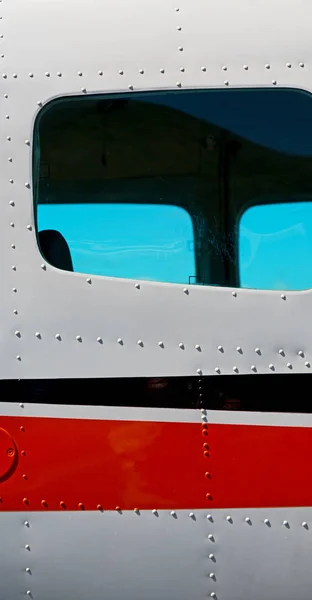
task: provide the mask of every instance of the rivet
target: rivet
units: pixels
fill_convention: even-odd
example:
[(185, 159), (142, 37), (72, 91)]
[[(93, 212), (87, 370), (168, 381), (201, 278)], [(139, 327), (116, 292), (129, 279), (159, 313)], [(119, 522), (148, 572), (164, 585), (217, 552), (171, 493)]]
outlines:
[(255, 365), (253, 365), (252, 364), (251, 369), (253, 372), (257, 372), (257, 369)]
[(270, 523), (270, 522), (268, 518), (265, 518), (264, 520), (264, 524), (268, 525), (269, 527)]
[(11, 200), (9, 203), (10, 206), (14, 207), (15, 206), (15, 202)]
[(142, 340), (138, 340), (137, 344), (142, 347), (144, 346), (143, 341)]
[(210, 472), (205, 472), (205, 477), (209, 479), (211, 477)]
[(78, 507), (80, 510), (84, 510), (85, 508), (84, 504), (82, 503), (80, 503), (79, 502)]
[(9, 115), (6, 115), (5, 117), (8, 121), (10, 119)]
[(27, 480), (27, 474), (23, 474), (22, 477), (24, 480)]
[(176, 511), (171, 511), (170, 515), (171, 513), (171, 516), (176, 517)]
[(193, 512), (190, 512), (189, 515), (190, 518), (194, 519), (195, 515)]
[(225, 80), (224, 83), (225, 86), (228, 86), (229, 85), (229, 81), (227, 80)]
[(270, 370), (274, 371), (275, 369), (274, 365), (272, 364), (270, 364), (269, 367)]
[(119, 74), (122, 75), (124, 74), (123, 70), (119, 70)]
[(185, 67), (181, 66), (183, 67), (180, 67), (180, 71), (183, 72), (185, 72)]
[(133, 86), (131, 83), (129, 86), (128, 84), (128, 89), (131, 90), (133, 90)]
[(211, 522), (213, 522), (213, 518), (211, 514), (208, 514), (206, 518)]
[(29, 77), (32, 78), (34, 77), (34, 74), (33, 73), (29, 73)]
[(27, 590), (26, 593), (26, 595), (31, 596), (32, 595), (30, 590)]
[(159, 347), (164, 348), (164, 343), (161, 341), (159, 341), (158, 344)]
[(55, 340), (56, 339), (59, 341), (61, 341), (61, 336), (58, 332), (55, 336)]
[(121, 512), (121, 507), (117, 505), (115, 508), (115, 509), (117, 512)]
[(223, 65), (222, 68), (223, 71), (227, 71), (227, 66)]
[(206, 67), (202, 66), (201, 69), (204, 73), (206, 71)]
[(303, 358), (304, 356), (304, 352), (301, 350), (299, 350), (298, 353), (299, 356)]
[(219, 345), (218, 347), (218, 351), (222, 353), (224, 353), (224, 349), (223, 346)]
[(14, 249), (16, 248), (15, 244), (11, 244), (11, 248)]
[(153, 509), (152, 512), (155, 516), (158, 516), (158, 512), (157, 509)]
[(233, 367), (233, 372), (238, 373), (239, 371), (238, 367), (236, 366)]
[(210, 595), (211, 598), (216, 598), (216, 593), (215, 592), (211, 592)]
[(50, 77), (50, 73), (49, 72), (45, 72), (45, 76), (48, 77)]
[(251, 524), (252, 523), (250, 517), (246, 517), (245, 520), (245, 521), (247, 524)]
[(181, 87), (182, 85), (182, 83), (181, 82), (177, 82), (177, 85), (176, 83), (177, 87)]
[(195, 347), (196, 350), (201, 351), (201, 349), (200, 345), (196, 344)]
[(164, 74), (165, 73), (165, 69), (161, 68), (160, 71), (160, 73)]
[(179, 343), (179, 348), (183, 350), (185, 349), (185, 347), (183, 343)]
[(24, 426), (20, 426), (20, 431), (24, 432), (25, 430)]
[(32, 226), (31, 225), (27, 225), (27, 230), (31, 231), (32, 230)]
[(139, 290), (140, 289), (140, 285), (141, 284), (137, 283), (135, 284), (135, 288)]
[(17, 315), (18, 313), (17, 309), (14, 309), (13, 312), (13, 314)]
[(9, 181), (12, 185), (14, 182), (15, 181), (11, 178), (10, 177)]
[(291, 363), (288, 362), (287, 364), (287, 368), (292, 369), (293, 368)]
[(30, 573), (31, 571), (29, 567), (28, 566), (25, 570), (25, 572)]
[(92, 278), (88, 277), (87, 276), (86, 281), (89, 285), (90, 284), (92, 283), (91, 279)]
[(17, 269), (15, 265), (13, 265), (12, 268), (13, 271), (16, 271)]
[(285, 294), (281, 294), (281, 298), (282, 300), (286, 300), (286, 295)]
[(16, 360), (21, 361), (21, 357), (22, 356), (18, 355), (16, 356)]
[(11, 136), (7, 136), (6, 140), (7, 138), (7, 141), (11, 141)]
[(7, 78), (7, 74), (2, 74), (2, 78), (5, 79)]
[(215, 579), (215, 573), (210, 573), (209, 576), (209, 578), (214, 579)]
[(27, 544), (25, 545), (25, 549), (29, 551), (30, 550), (30, 546), (31, 545)]
[(268, 69), (270, 69), (270, 64), (265, 64), (265, 68)]
[(204, 449), (209, 450), (209, 444), (208, 443), (204, 443), (203, 446)]
[(189, 294), (189, 292), (188, 288), (183, 288), (183, 292), (187, 295)]
[(9, 97), (7, 93), (5, 95), (4, 93), (4, 98), (7, 99), (9, 98), (7, 97)]
[(177, 30), (180, 31), (182, 30), (182, 27), (181, 26), (177, 26)]
[(283, 524), (285, 527), (289, 527), (289, 523), (286, 519), (285, 521), (284, 519)]
[(23, 503), (27, 505), (29, 502), (27, 498), (25, 496), (23, 499)]
[(142, 69), (140, 69), (139, 72), (140, 74), (144, 74), (144, 70)]
[(78, 336), (77, 334), (76, 339), (78, 342), (82, 342), (82, 338), (79, 334)]
[(209, 555), (209, 559), (214, 561), (215, 559), (215, 558), (214, 554), (210, 553)]
[(215, 540), (213, 535), (211, 533), (210, 535), (209, 533), (208, 538), (211, 542), (214, 542)]
[(285, 355), (285, 353), (283, 349), (279, 349), (279, 354), (284, 357)]
[(103, 343), (103, 339), (101, 337), (97, 337), (97, 342), (101, 344)]
[(29, 521), (25, 520), (27, 521), (24, 521), (24, 526), (29, 528), (30, 526), (30, 525)]
[(30, 146), (30, 142), (27, 138), (25, 141), (25, 144), (28, 146)]
[(12, 157), (9, 157), (8, 160), (9, 162), (13, 162), (13, 161)]
[(44, 498), (41, 502), (42, 507), (47, 507), (48, 505), (48, 503), (47, 502)]
[(15, 293), (17, 293), (17, 288), (12, 288), (12, 291)]
[(309, 368), (310, 368), (310, 362), (306, 361), (305, 364), (306, 367)]
[(45, 264), (41, 264), (41, 268), (42, 270), (46, 270), (46, 265)]
[(242, 348), (238, 346), (236, 349), (238, 353), (243, 354)]
[(42, 105), (42, 101), (38, 100), (37, 103), (37, 104), (40, 108)]
[(248, 65), (244, 65), (243, 68), (244, 70), (248, 70)]
[(261, 351), (260, 348), (256, 347), (258, 348), (255, 348), (255, 352), (259, 355), (261, 355)]
[(103, 75), (103, 71), (99, 70), (101, 71), (98, 71), (98, 75), (101, 76)]
[(17, 73), (13, 73), (13, 78), (17, 79), (15, 78), (17, 78)]
[(300, 62), (299, 65), (299, 67), (303, 68), (305, 66), (303, 62)]
[(82, 76), (82, 72), (80, 71), (78, 71), (77, 74), (78, 76)]
[(57, 76), (60, 77), (62, 76), (62, 73), (61, 72), (57, 72)]
[(21, 450), (21, 454), (22, 456), (26, 456), (26, 451), (25, 450)]
[(232, 294), (233, 297), (237, 297), (237, 292), (235, 291), (233, 291)]
[(59, 506), (63, 509), (67, 508), (66, 507), (66, 505), (64, 501), (61, 501), (59, 504)]
[(97, 510), (103, 511), (101, 510), (103, 510), (103, 506), (101, 504), (97, 504)]
[(206, 493), (206, 499), (211, 500), (212, 498), (212, 497), (211, 493)]
[(276, 80), (272, 80), (272, 84), (275, 85), (277, 84), (277, 81)]
[(123, 345), (123, 340), (120, 338), (118, 338), (117, 342), (121, 345)]
[(233, 523), (232, 517), (231, 516), (227, 516), (226, 518), (227, 522), (232, 523)]
[(217, 367), (214, 369), (216, 373), (220, 374), (221, 372), (219, 367)]
[(36, 332), (35, 335), (38, 339), (41, 339), (41, 335), (40, 332)]
[(82, 93), (86, 93), (87, 92), (86, 87), (82, 87), (81, 90)]
[(179, 12), (180, 9), (178, 7), (174, 9), (176, 10), (174, 11)]
[(179, 51), (183, 51), (183, 47), (179, 46), (178, 49)]
[(307, 530), (308, 526), (307, 522), (303, 521), (305, 522), (302, 522), (302, 527), (306, 528)]

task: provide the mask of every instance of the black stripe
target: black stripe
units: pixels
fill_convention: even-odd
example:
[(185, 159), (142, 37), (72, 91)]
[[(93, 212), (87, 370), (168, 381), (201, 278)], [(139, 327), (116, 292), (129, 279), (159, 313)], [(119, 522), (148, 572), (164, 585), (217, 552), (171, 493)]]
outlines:
[(220, 410), (238, 410), (267, 412), (312, 413), (312, 397), (309, 386), (309, 374), (271, 374), (265, 375), (250, 375), (158, 378), (159, 379), (137, 378), (68, 379), (0, 380), (1, 402), (25, 402), (45, 404), (105, 406), (120, 406), (174, 408), (184, 409), (193, 408), (202, 408)]

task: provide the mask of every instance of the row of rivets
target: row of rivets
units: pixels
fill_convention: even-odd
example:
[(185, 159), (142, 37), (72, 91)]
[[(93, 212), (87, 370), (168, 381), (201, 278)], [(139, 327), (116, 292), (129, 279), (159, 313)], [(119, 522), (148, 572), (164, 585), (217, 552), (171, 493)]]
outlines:
[[(241, 68), (247, 72), (250, 68), (247, 64), (243, 64)], [(56, 71), (56, 76), (60, 78), (65, 74), (60, 71)], [(46, 78), (50, 78), (53, 73), (49, 72), (45, 72), (44, 75)], [(226, 65), (222, 65), (221, 69), (224, 71), (228, 71), (229, 67)], [(119, 75), (123, 76), (125, 73), (124, 69), (119, 69), (118, 72)], [(185, 48), (181, 45), (177, 47), (179, 52), (183, 52)], [(266, 63), (264, 66), (265, 69), (270, 70), (272, 65)], [(139, 74), (143, 75), (146, 71), (142, 68), (138, 69)], [(97, 74), (102, 77), (104, 74), (104, 70), (98, 70)], [(78, 77), (83, 77), (84, 75), (82, 71), (79, 71), (76, 73)], [(33, 72), (29, 72), (28, 75), (29, 78), (33, 79), (35, 76)], [(300, 68), (304, 68), (305, 64), (301, 61), (297, 66)], [(2, 76), (3, 79), (7, 79), (9, 75), (7, 73), (3, 73)], [(14, 79), (18, 79), (18, 74), (13, 72), (12, 76)], [(183, 26), (179, 25), (175, 28), (180, 32), (182, 31), (182, 27)], [(292, 63), (287, 62), (286, 64), (287, 68), (292, 68)], [(203, 66), (199, 68), (205, 72), (207, 69), (207, 67)], [(159, 73), (165, 73), (165, 69), (161, 68)], [(4, 58), (3, 53), (0, 58)]]

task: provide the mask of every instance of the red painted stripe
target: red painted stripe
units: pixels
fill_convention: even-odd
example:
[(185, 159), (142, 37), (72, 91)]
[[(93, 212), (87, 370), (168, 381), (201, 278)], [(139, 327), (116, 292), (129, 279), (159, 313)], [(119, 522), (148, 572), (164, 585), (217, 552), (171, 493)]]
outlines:
[(94, 510), (98, 507), (105, 509), (163, 509), (306, 506), (312, 506), (312, 465), (311, 456), (312, 428), (242, 425), (205, 425), (190, 423), (172, 423), (41, 418), (0, 417), (0, 427), (10, 434), (16, 453), (14, 468), (8, 471), (7, 459), (1, 460), (9, 437), (0, 437), (0, 465), (4, 470), (0, 475), (1, 510), (18, 511), (27, 509), (32, 510)]

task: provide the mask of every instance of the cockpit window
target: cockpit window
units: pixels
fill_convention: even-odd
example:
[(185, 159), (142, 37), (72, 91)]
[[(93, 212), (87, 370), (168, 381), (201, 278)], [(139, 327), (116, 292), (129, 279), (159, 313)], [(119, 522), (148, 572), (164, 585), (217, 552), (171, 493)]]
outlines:
[[(298, 265), (300, 251), (310, 261), (311, 252), (309, 240), (310, 218), (307, 209), (312, 191), (312, 107), (310, 94), (293, 90), (228, 90), (184, 91), (131, 94), (110, 97), (90, 96), (57, 99), (41, 110), (36, 121), (34, 135), (34, 185), (38, 245), (47, 262), (60, 269), (94, 275), (175, 283), (268, 289), (302, 289), (312, 284), (308, 277), (289, 276), (289, 265)], [(297, 250), (296, 258), (289, 255), (292, 244)]]

